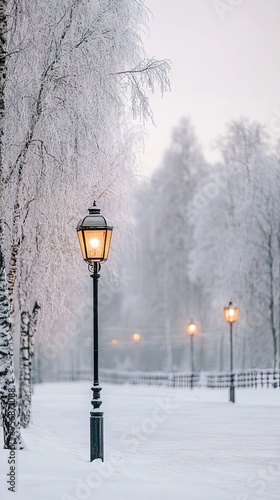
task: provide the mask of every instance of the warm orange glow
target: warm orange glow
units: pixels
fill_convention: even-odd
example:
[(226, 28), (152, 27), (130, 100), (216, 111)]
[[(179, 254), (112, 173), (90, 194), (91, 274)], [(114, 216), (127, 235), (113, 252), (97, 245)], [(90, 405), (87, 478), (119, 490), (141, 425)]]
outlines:
[(198, 329), (198, 325), (192, 321), (190, 323), (186, 325), (186, 330), (189, 335), (194, 335), (196, 334)]
[(85, 259), (86, 261), (86, 252), (84, 242), (83, 235), (82, 231), (78, 231), (78, 236), (81, 249), (84, 261)]
[(106, 235), (106, 231), (104, 230), (84, 230), (84, 236), (86, 244), (88, 259), (93, 260), (97, 259), (101, 259), (104, 253), (104, 248)]
[(106, 260), (108, 257), (110, 246), (112, 234), (112, 229), (107, 229), (107, 234), (105, 246), (104, 257)]
[(137, 343), (140, 342), (141, 338), (141, 335), (138, 333), (134, 333), (132, 336), (132, 338), (133, 342)]
[(224, 315), (225, 319), (228, 323), (232, 323), (237, 321), (238, 317), (238, 311), (239, 313), (238, 307), (235, 307), (231, 304), (233, 303), (231, 301), (228, 306), (224, 307)]
[(111, 345), (115, 346), (118, 345), (119, 342), (118, 339), (112, 339), (111, 341)]

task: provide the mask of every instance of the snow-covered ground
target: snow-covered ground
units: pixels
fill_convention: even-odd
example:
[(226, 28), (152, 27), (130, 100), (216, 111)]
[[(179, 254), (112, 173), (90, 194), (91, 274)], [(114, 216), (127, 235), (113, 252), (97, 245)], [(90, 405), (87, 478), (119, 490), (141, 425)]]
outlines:
[(0, 450), (0, 499), (41, 500), (147, 500), (267, 500), (280, 498), (280, 389), (238, 389), (236, 405), (228, 403), (228, 390), (194, 389), (180, 389), (157, 387), (125, 386), (104, 386), (102, 394), (105, 423), (105, 462), (89, 462), (89, 415), (91, 394), (89, 381), (81, 383), (45, 384), (35, 386), (32, 427), (22, 432), (27, 449), (16, 453), (17, 494), (7, 491), (7, 474), (10, 470), (8, 450)]

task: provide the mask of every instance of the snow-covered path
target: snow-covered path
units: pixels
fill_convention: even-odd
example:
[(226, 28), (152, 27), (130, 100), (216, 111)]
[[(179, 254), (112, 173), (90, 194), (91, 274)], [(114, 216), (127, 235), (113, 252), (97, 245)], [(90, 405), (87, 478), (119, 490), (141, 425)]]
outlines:
[[(99, 461), (89, 462), (89, 438), (90, 382), (79, 383), (37, 385), (35, 389), (32, 426), (23, 432), (27, 449), (17, 453), (17, 494), (13, 496), (22, 500), (48, 499), (59, 500), (84, 500), (88, 499), (105, 500), (168, 500), (172, 497), (177, 500), (280, 500), (280, 391), (265, 389), (237, 390), (237, 404), (228, 404), (228, 391), (200, 389), (193, 390), (156, 387), (124, 386), (104, 386), (102, 394), (105, 423), (105, 464)], [(0, 499), (13, 498), (7, 490), (8, 450), (0, 450)]]

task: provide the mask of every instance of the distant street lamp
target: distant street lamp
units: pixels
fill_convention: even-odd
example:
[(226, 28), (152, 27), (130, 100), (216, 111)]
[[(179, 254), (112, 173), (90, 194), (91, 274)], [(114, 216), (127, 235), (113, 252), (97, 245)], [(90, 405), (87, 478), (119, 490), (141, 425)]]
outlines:
[(88, 268), (91, 274), (93, 281), (93, 372), (93, 397), (91, 402), (93, 409), (90, 413), (90, 461), (100, 458), (104, 462), (103, 416), (103, 412), (99, 410), (102, 403), (100, 396), (101, 388), (99, 384), (98, 357), (99, 353), (98, 348), (98, 280), (100, 276), (101, 263), (107, 260), (108, 256), (113, 228), (112, 224), (100, 213), (100, 209), (96, 205), (95, 200), (93, 206), (88, 209), (89, 214), (80, 221), (76, 227), (83, 258), (88, 264)]
[(234, 382), (233, 363), (233, 338), (232, 333), (233, 327), (233, 323), (237, 321), (238, 317), (238, 308), (233, 306), (231, 301), (230, 303), (229, 301), (229, 305), (224, 307), (224, 315), (226, 322), (228, 322), (230, 326), (230, 391), (229, 396), (230, 402), (234, 403), (235, 401), (235, 386)]
[(190, 384), (191, 389), (193, 388), (193, 384), (194, 366), (194, 346), (193, 341), (194, 337), (198, 330), (198, 325), (191, 320), (189, 324), (186, 325), (186, 330), (189, 336), (190, 336), (191, 344), (191, 386)]

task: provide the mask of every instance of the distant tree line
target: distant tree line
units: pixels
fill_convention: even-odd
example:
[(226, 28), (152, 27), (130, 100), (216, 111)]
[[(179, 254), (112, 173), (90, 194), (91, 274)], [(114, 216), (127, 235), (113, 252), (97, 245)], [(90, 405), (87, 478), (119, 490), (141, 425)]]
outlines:
[[(216, 146), (220, 153), (221, 160), (213, 165), (205, 161), (189, 120), (184, 118), (172, 131), (171, 141), (160, 166), (151, 177), (140, 185), (136, 196), (134, 229), (138, 243), (136, 247), (128, 246), (124, 272), (134, 277), (120, 291), (118, 299), (118, 311), (112, 313), (112, 318), (118, 318), (116, 333), (125, 340), (128, 336), (125, 332), (137, 330), (144, 335), (141, 352), (143, 369), (178, 370), (190, 369), (189, 341), (184, 328), (192, 317), (198, 324), (199, 329), (195, 343), (196, 368), (200, 370), (226, 370), (229, 364), (229, 343), (228, 326), (223, 319), (223, 307), (232, 299), (240, 309), (239, 320), (234, 329), (234, 363), (236, 368), (268, 367), (274, 369), (279, 368), (280, 336), (280, 154), (279, 144), (272, 144), (268, 134), (260, 124), (242, 118), (228, 124), (225, 134), (217, 140)], [(112, 335), (110, 319), (106, 318), (104, 328)], [(106, 366), (110, 366), (109, 357)]]

